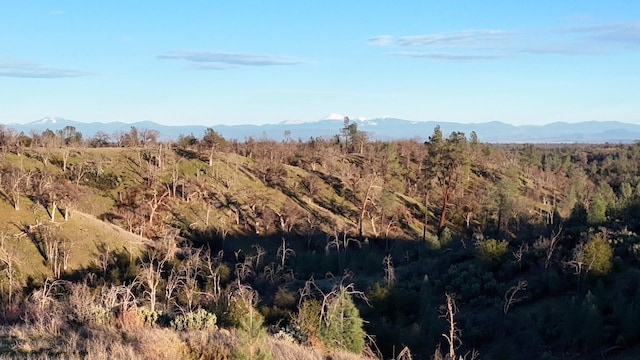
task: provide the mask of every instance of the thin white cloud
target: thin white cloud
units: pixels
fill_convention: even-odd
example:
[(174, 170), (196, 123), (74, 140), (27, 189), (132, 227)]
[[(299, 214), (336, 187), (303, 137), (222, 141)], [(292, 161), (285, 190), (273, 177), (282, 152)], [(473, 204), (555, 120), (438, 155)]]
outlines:
[(367, 40), (370, 45), (377, 46), (388, 46), (393, 44), (394, 42), (394, 37), (390, 35), (381, 35), (370, 38)]
[(548, 54), (565, 55), (595, 55), (635, 51), (640, 50), (640, 22), (636, 21), (543, 29), (515, 30), (487, 29), (471, 29), (455, 31), (402, 36), (383, 35), (372, 37), (366, 41), (371, 45), (400, 48), (417, 47), (428, 49), (423, 52), (410, 52), (402, 51), (386, 52), (387, 55), (416, 57), (445, 60), (481, 60), (498, 59), (510, 56), (514, 57), (523, 54), (531, 54), (542, 55)]
[(62, 10), (50, 10), (48, 14), (52, 16), (58, 16), (63, 15), (66, 13)]
[(400, 46), (431, 46), (454, 47), (475, 47), (479, 46), (484, 47), (486, 43), (494, 43), (498, 41), (503, 41), (503, 39), (511, 34), (511, 32), (500, 30), (475, 29), (477, 30), (463, 30), (454, 32), (404, 36), (398, 38), (396, 44)]
[(499, 59), (508, 57), (507, 55), (503, 55), (495, 54), (497, 55), (485, 54), (466, 54), (446, 53), (442, 53), (408, 52), (388, 52), (387, 55), (400, 56), (420, 58), (425, 58), (438, 60), (459, 61), (489, 60)]
[(241, 66), (264, 66), (295, 65), (304, 63), (295, 59), (283, 56), (274, 55), (236, 53), (205, 51), (180, 51), (172, 51), (166, 52), (158, 56), (159, 59), (166, 59), (185, 60), (198, 64), (189, 68), (200, 70), (217, 70), (233, 68)]
[(520, 51), (523, 53), (546, 55), (598, 55), (605, 54), (606, 51), (597, 48), (588, 44), (580, 45), (559, 45), (547, 44), (549, 45), (532, 46), (534, 47), (525, 48)]
[(23, 62), (25, 63), (0, 63), (0, 77), (29, 78), (44, 78), (48, 79), (57, 78), (67, 78), (87, 76), (91, 74), (87, 72), (69, 69), (54, 68), (41, 65), (37, 63)]
[(237, 68), (239, 67), (238, 65), (219, 63), (196, 63), (189, 65), (187, 68), (190, 70), (204, 70), (202, 71), (211, 70), (224, 70)]
[(588, 37), (593, 40), (608, 43), (618, 44), (626, 47), (630, 46), (635, 47), (640, 47), (640, 22), (634, 22), (630, 23), (609, 24), (611, 25), (597, 29), (594, 29), (588, 33)]

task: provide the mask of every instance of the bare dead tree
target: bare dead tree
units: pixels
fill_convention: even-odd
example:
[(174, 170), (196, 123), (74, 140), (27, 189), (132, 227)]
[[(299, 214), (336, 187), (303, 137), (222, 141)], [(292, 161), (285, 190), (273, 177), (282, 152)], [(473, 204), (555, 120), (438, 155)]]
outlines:
[(59, 233), (59, 229), (58, 225), (50, 225), (41, 223), (37, 223), (28, 230), (32, 238), (41, 252), (44, 258), (48, 263), (54, 277), (59, 278), (63, 270), (67, 270), (69, 260), (74, 242), (68, 239), (63, 235)]
[(54, 181), (51, 176), (42, 176), (40, 186), (43, 192), (45, 192), (40, 195), (46, 195), (47, 200), (51, 207), (50, 214), (51, 222), (55, 222), (55, 216), (58, 210), (58, 203), (57, 205), (58, 197), (58, 193), (55, 187)]
[(557, 248), (560, 237), (562, 230), (562, 226), (559, 226), (557, 230), (558, 231), (553, 232), (550, 238), (549, 243), (549, 247), (547, 248), (547, 252), (545, 260), (545, 268), (548, 268), (550, 264), (553, 254), (553, 253), (556, 249)]
[(5, 241), (9, 235), (4, 231), (0, 236), (1, 241), (0, 244), (0, 261), (4, 266), (1, 272), (5, 274), (6, 281), (8, 282), (7, 297), (8, 304), (12, 304), (14, 290), (16, 286), (18, 280), (17, 275), (18, 277), (17, 269), (19, 265), (19, 256), (13, 249), (9, 249)]
[(512, 252), (513, 255), (521, 268), (522, 265), (522, 261), (524, 257), (524, 255), (528, 253), (529, 249), (529, 247), (527, 243), (523, 242), (524, 243), (521, 243), (518, 249)]
[(59, 312), (59, 307), (56, 298), (59, 294), (61, 290), (68, 282), (61, 280), (52, 280), (47, 278), (40, 289), (33, 292), (28, 298), (25, 307), (23, 318), (26, 322), (31, 324), (47, 332), (55, 334), (58, 333), (61, 325), (62, 316)]
[(71, 154), (71, 148), (65, 145), (62, 149), (62, 160), (63, 164), (62, 171), (65, 172), (66, 172), (68, 165), (68, 161)]
[(265, 266), (263, 270), (262, 275), (270, 284), (275, 284), (277, 279), (277, 274), (276, 267), (275, 263), (270, 263)]
[[(255, 274), (253, 268), (252, 261), (247, 261), (245, 258), (245, 261), (236, 263), (234, 270), (235, 272), (236, 277), (238, 281), (243, 282), (247, 280), (247, 279)], [(246, 257), (250, 259), (252, 258), (248, 257)]]
[(398, 220), (398, 216), (397, 214), (393, 214), (389, 219), (388, 217), (388, 221), (385, 227), (385, 238), (389, 238), (391, 230), (395, 227), (397, 227)]
[(167, 262), (168, 261), (173, 260), (178, 250), (179, 229), (172, 227), (163, 225), (162, 229), (160, 231), (161, 236), (156, 240), (155, 248), (161, 255), (162, 253)]
[[(172, 197), (176, 197), (178, 187), (180, 180), (180, 165), (181, 159), (180, 159), (172, 164), (171, 183), (169, 187), (170, 192)], [(183, 192), (184, 194), (184, 189)]]
[(411, 352), (409, 348), (405, 346), (396, 357), (393, 358), (393, 360), (413, 360), (413, 358)]
[(285, 238), (283, 236), (282, 238), (282, 245), (278, 248), (277, 253), (278, 258), (279, 256), (280, 262), (280, 268), (283, 269), (285, 268), (285, 263), (288, 258), (296, 255), (294, 250), (290, 248), (287, 247)]
[(193, 311), (197, 302), (199, 301), (201, 295), (207, 294), (201, 290), (199, 284), (199, 279), (204, 275), (202, 267), (202, 260), (201, 253), (202, 249), (196, 249), (190, 247), (181, 249), (185, 255), (185, 259), (181, 264), (179, 268), (179, 276), (181, 277), (182, 281), (178, 290), (184, 297), (186, 301), (186, 312)]
[[(2, 182), (5, 182), (4, 187), (10, 195), (15, 211), (20, 211), (20, 200), (21, 196), (26, 188), (32, 173), (31, 171), (25, 171), (22, 165), (18, 168), (13, 167), (6, 172), (2, 178)], [(0, 182), (0, 186), (2, 185)]]
[(94, 261), (97, 265), (102, 271), (104, 277), (113, 258), (113, 254), (110, 253), (108, 244), (103, 243), (98, 246), (99, 253)]
[(299, 306), (308, 298), (320, 298), (321, 308), (320, 319), (328, 325), (330, 319), (326, 316), (331, 307), (340, 306), (340, 302), (338, 301), (343, 295), (347, 294), (353, 298), (357, 298), (363, 301), (370, 306), (369, 300), (364, 292), (355, 289), (355, 285), (352, 283), (345, 285), (344, 283), (351, 277), (350, 274), (345, 274), (342, 278), (340, 282), (333, 286), (329, 292), (325, 293), (316, 283), (313, 277), (312, 277), (306, 281), (304, 287), (299, 290), (300, 295)]
[(252, 247), (256, 250), (256, 254), (255, 255), (251, 257), (255, 262), (254, 267), (254, 269), (259, 269), (266, 254), (266, 250), (261, 246), (257, 244), (253, 244)]
[(325, 247), (325, 253), (329, 254), (331, 248), (335, 248), (337, 252), (338, 256), (339, 268), (342, 272), (343, 266), (343, 257), (345, 257), (349, 244), (353, 242), (359, 246), (361, 246), (361, 242), (358, 240), (348, 236), (348, 231), (342, 231), (336, 226), (334, 228), (334, 232), (333, 237), (329, 237), (329, 241), (327, 243)]
[(588, 272), (589, 268), (589, 264), (585, 256), (585, 245), (583, 241), (574, 247), (572, 254), (572, 258), (564, 263), (566, 265), (574, 269), (574, 274), (579, 276), (584, 272)]
[(514, 304), (523, 300), (527, 298), (527, 295), (522, 296), (518, 296), (518, 293), (522, 291), (526, 291), (528, 283), (526, 280), (519, 280), (517, 284), (511, 287), (505, 292), (504, 296), (504, 300), (503, 311), (506, 316), (509, 310)]
[(94, 169), (98, 166), (95, 163), (91, 162), (83, 162), (85, 161), (75, 164), (71, 165), (70, 168), (72, 172), (75, 179), (75, 181), (76, 185), (80, 185), (80, 184), (82, 180), (85, 176), (87, 174), (93, 169)]
[(156, 308), (158, 290), (162, 279), (163, 268), (168, 258), (165, 254), (161, 254), (157, 251), (152, 250), (148, 254), (148, 259), (141, 262), (141, 269), (137, 277), (138, 278), (138, 282), (144, 286), (143, 295), (148, 298), (150, 306), (150, 311), (154, 312)]
[(153, 189), (152, 196), (147, 202), (147, 206), (149, 207), (149, 226), (153, 226), (154, 217), (157, 211), (161, 206), (165, 206), (165, 199), (170, 193), (166, 192), (159, 194), (157, 189)]
[(363, 237), (363, 228), (364, 218), (366, 213), (368, 202), (372, 201), (373, 191), (382, 187), (376, 184), (378, 177), (374, 173), (370, 180), (364, 197), (362, 203), (358, 220), (358, 235), (361, 240)]
[(63, 216), (65, 221), (69, 220), (71, 216), (73, 211), (77, 208), (81, 194), (81, 189), (77, 185), (69, 184), (61, 185), (59, 191), (62, 193), (59, 198), (60, 205), (63, 210)]
[[(224, 214), (220, 217), (219, 217), (217, 222), (218, 224), (219, 225), (215, 227), (217, 233), (221, 236), (222, 240), (222, 244), (224, 248), (224, 246), (226, 238), (231, 230), (231, 225), (228, 220), (229, 218), (225, 215)], [(237, 223), (239, 223), (239, 218), (236, 217)]]
[(165, 309), (170, 310), (175, 303), (175, 294), (178, 290), (180, 288), (184, 286), (184, 282), (182, 276), (176, 268), (173, 268), (170, 273), (167, 279), (165, 287)]
[(545, 270), (549, 267), (553, 258), (553, 255), (558, 246), (559, 241), (562, 230), (562, 226), (559, 226), (556, 231), (552, 232), (552, 233), (549, 237), (545, 238), (542, 237), (534, 243), (534, 248), (541, 249), (545, 251)]
[(446, 304), (441, 307), (441, 317), (447, 321), (448, 327), (448, 332), (442, 334), (448, 345), (449, 350), (446, 359), (456, 360), (456, 350), (462, 345), (461, 332), (455, 320), (455, 315), (459, 312), (455, 302), (455, 295), (450, 293), (445, 294), (446, 300)]
[(206, 251), (203, 259), (205, 272), (205, 276), (211, 281), (211, 297), (216, 304), (220, 299), (222, 294), (221, 279), (220, 269), (219, 267), (222, 262), (223, 254), (223, 250), (220, 250), (215, 257), (212, 256), (210, 251)]
[(318, 288), (314, 278), (313, 276), (306, 281), (304, 286), (298, 290), (299, 296), (298, 307), (302, 306), (303, 301), (309, 298), (313, 297), (314, 293), (317, 291), (321, 293), (323, 292)]
[[(63, 272), (68, 270), (68, 265), (71, 254), (71, 250), (73, 247), (75, 243), (74, 241), (63, 236), (60, 248), (61, 254), (60, 253), (61, 259), (61, 264)], [(58, 276), (61, 274), (60, 270), (58, 270)]]
[(582, 286), (588, 274), (592, 269), (596, 259), (596, 256), (587, 256), (586, 251), (585, 242), (580, 242), (573, 250), (571, 259), (564, 262), (564, 265), (573, 268), (574, 272), (578, 279), (577, 284), (577, 288), (578, 292), (581, 292)]
[(392, 259), (391, 254), (388, 254), (388, 255), (384, 257), (382, 262), (385, 275), (385, 282), (389, 288), (390, 287), (395, 283), (395, 270)]
[(123, 313), (137, 306), (137, 300), (132, 289), (138, 284), (133, 281), (131, 284), (125, 285), (104, 285), (101, 290), (100, 301), (103, 306), (111, 311), (116, 312)]

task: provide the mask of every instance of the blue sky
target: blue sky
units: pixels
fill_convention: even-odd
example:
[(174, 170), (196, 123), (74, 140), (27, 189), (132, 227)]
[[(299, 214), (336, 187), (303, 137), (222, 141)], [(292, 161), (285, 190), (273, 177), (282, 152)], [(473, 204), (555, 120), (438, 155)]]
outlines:
[(0, 123), (27, 123), (50, 115), (81, 121), (153, 121), (164, 124), (253, 124), (319, 120), (331, 113), (368, 118), (387, 116), (420, 121), (482, 122), (501, 121), (518, 125), (599, 120), (614, 120), (640, 124), (640, 5), (637, 0), (621, 1), (579, 0), (483, 1), (195, 1), (0, 1)]

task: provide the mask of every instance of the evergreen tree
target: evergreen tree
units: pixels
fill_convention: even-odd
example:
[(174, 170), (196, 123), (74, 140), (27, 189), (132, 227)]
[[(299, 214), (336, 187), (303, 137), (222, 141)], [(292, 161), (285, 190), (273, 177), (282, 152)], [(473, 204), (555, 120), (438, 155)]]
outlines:
[(463, 132), (452, 132), (446, 140), (443, 136), (439, 126), (436, 126), (433, 133), (425, 144), (428, 150), (428, 154), (424, 160), (427, 182), (434, 182), (433, 186), (440, 189), (440, 194), (442, 197), (442, 205), (438, 225), (438, 233), (440, 234), (445, 227), (445, 223), (447, 219), (447, 209), (449, 206), (456, 188), (464, 181), (463, 173), (469, 162), (466, 148), (467, 146), (467, 140)]
[(606, 202), (600, 194), (596, 194), (592, 200), (587, 213), (587, 220), (588, 224), (593, 225), (598, 225), (606, 222)]
[(337, 290), (337, 294), (330, 302), (325, 310), (324, 318), (320, 328), (319, 334), (321, 339), (326, 346), (345, 349), (354, 353), (359, 354), (363, 352), (366, 333), (363, 329), (363, 322), (358, 310), (353, 301), (349, 292), (346, 288), (342, 287)]
[(236, 300), (240, 314), (238, 327), (236, 334), (240, 344), (234, 351), (234, 357), (238, 359), (257, 360), (270, 360), (272, 357), (266, 347), (265, 341), (266, 337), (266, 330), (263, 325), (264, 318), (255, 307), (258, 301), (258, 297), (257, 292), (247, 287), (243, 287), (236, 293)]

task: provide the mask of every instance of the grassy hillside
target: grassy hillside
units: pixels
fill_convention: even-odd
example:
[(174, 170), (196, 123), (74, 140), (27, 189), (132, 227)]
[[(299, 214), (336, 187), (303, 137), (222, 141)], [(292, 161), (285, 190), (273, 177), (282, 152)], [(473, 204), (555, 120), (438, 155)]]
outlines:
[(15, 257), (17, 262), (21, 277), (41, 279), (52, 276), (51, 270), (47, 265), (47, 258), (41, 253), (42, 245), (36, 234), (39, 227), (46, 227), (67, 244), (69, 248), (69, 259), (66, 271), (70, 272), (84, 268), (94, 263), (100, 253), (120, 249), (138, 256), (145, 245), (146, 239), (126, 231), (121, 228), (100, 220), (90, 214), (85, 213), (80, 210), (75, 210), (68, 221), (64, 221), (61, 214), (56, 222), (50, 222), (50, 216), (44, 208), (38, 207), (34, 209), (34, 204), (27, 198), (23, 198), (20, 211), (16, 211), (10, 204), (0, 201), (0, 231), (2, 235), (6, 252)]

